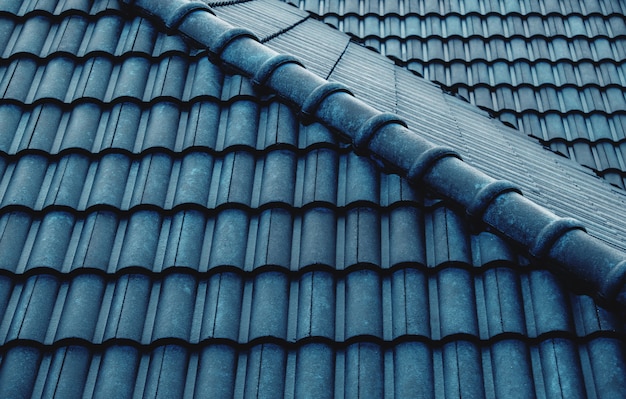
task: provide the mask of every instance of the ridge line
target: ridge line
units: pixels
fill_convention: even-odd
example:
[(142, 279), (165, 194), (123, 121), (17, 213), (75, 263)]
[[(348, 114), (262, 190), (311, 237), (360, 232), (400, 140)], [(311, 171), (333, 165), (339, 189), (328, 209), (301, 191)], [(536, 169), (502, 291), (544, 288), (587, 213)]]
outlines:
[[(626, 307), (626, 269), (618, 267), (626, 258), (625, 253), (588, 234), (578, 226), (558, 231), (545, 231), (552, 226), (558, 226), (561, 218), (549, 210), (514, 191), (508, 191), (494, 197), (484, 206), (485, 211), (480, 223), (527, 251), (542, 245), (545, 256), (536, 258), (554, 264), (555, 270), (562, 270), (578, 281), (586, 282), (597, 299)], [(280, 55), (248, 34), (236, 34), (241, 30), (220, 19), (207, 9), (182, 14), (180, 19), (173, 18), (181, 8), (188, 7), (189, 2), (185, 0), (124, 0), (164, 26), (166, 22), (177, 27), (176, 31), (214, 54), (214, 62), (248, 77), (255, 76), (267, 61)], [(465, 209), (471, 207), (480, 191), (496, 180), (459, 159), (457, 155), (452, 151), (442, 157), (435, 157), (421, 167), (420, 180), (408, 178), (412, 184), (425, 186), (432, 192)], [(398, 123), (394, 122), (374, 125), (368, 139), (357, 149), (405, 177), (420, 156), (436, 147), (433, 143)], [(337, 92), (322, 99), (314, 116), (323, 125), (354, 144), (363, 129), (383, 113), (346, 92)], [(315, 89), (328, 82), (294, 62), (288, 62), (270, 70), (263, 88), (275, 92), (299, 110)], [(542, 243), (542, 236), (550, 236), (550, 244)], [(226, 44), (220, 42), (222, 35), (230, 35)]]

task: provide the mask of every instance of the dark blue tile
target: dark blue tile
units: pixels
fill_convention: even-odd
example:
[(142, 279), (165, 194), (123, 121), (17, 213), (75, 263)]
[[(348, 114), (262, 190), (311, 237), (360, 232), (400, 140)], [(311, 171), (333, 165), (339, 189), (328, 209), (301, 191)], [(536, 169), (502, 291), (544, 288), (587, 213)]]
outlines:
[(24, 111), (20, 106), (8, 104), (3, 104), (0, 108), (0, 118), (3, 122), (2, 127), (0, 127), (0, 151), (6, 153), (10, 152), (12, 143), (19, 134), (18, 131), (18, 127), (23, 115)]
[(27, 269), (32, 269), (42, 267), (51, 268), (60, 271), (64, 268), (64, 262), (76, 220), (74, 216), (67, 212), (52, 212), (45, 215), (40, 224), (33, 245), (28, 258)]
[(408, 268), (394, 272), (391, 277), (392, 329), (393, 338), (405, 336), (420, 336), (430, 338), (431, 334), (430, 306), (429, 302), (428, 279), (426, 275), (421, 271)]
[(190, 152), (182, 160), (176, 188), (173, 206), (184, 204), (194, 204), (206, 206), (208, 202), (210, 183), (213, 171), (214, 160), (212, 156), (203, 152)]
[(333, 398), (335, 385), (335, 354), (333, 348), (328, 345), (319, 343), (311, 343), (298, 348), (296, 360), (295, 393), (295, 397), (299, 397), (303, 398), (315, 396), (317, 398)]
[(201, 257), (206, 244), (204, 238), (206, 234), (206, 227), (207, 221), (205, 215), (198, 211), (191, 210), (177, 213), (171, 217), (171, 223), (168, 240), (167, 248), (165, 252), (164, 269), (173, 266), (177, 266), (186, 267), (198, 270), (201, 265)]
[(334, 278), (330, 272), (315, 271), (304, 274), (300, 279), (298, 294), (298, 316), (297, 335), (298, 339), (303, 339), (309, 337), (323, 337), (334, 340), (335, 336), (336, 290), (336, 286)]
[[(200, 336), (200, 341), (212, 338), (222, 338), (237, 342), (239, 338), (240, 325), (243, 313), (242, 310), (242, 305), (245, 281), (237, 274), (225, 272), (211, 276), (207, 284), (202, 321), (202, 326)], [(223, 348), (225, 352), (230, 353), (226, 348)]]
[(81, 16), (71, 16), (63, 20), (59, 26), (50, 48), (50, 52), (62, 52), (72, 54), (77, 54), (86, 32), (89, 23), (87, 19)]
[(130, 102), (115, 104), (111, 111), (102, 142), (102, 148), (116, 148), (130, 151), (134, 150), (136, 140), (142, 115), (142, 110), (140, 106)]
[(285, 144), (294, 147), (298, 145), (299, 134), (298, 119), (294, 111), (287, 106), (279, 102), (272, 102), (264, 109), (263, 118), (260, 123), (260, 130), (264, 132), (264, 141), (263, 146), (268, 147), (277, 144)]
[(9, 398), (23, 398), (31, 396), (42, 358), (42, 355), (39, 349), (33, 347), (23, 346), (16, 346), (9, 349), (5, 349), (2, 354), (2, 361), (0, 364), (0, 395)]
[(380, 266), (381, 262), (381, 244), (380, 240), (381, 234), (380, 215), (376, 210), (369, 208), (363, 207), (349, 210), (346, 215), (345, 236), (345, 260), (346, 266), (365, 264)]
[(5, 68), (3, 68), (5, 72), (1, 82), (0, 80), (0, 90), (3, 94), (3, 98), (17, 100), (15, 101), (25, 102), (38, 68), (35, 60), (27, 58), (20, 58), (12, 62)]
[(384, 391), (384, 385), (383, 350), (378, 346), (371, 343), (356, 343), (347, 347), (345, 357), (345, 397), (383, 397)]
[(444, 345), (442, 349), (443, 367), (444, 378), (443, 380), (445, 397), (457, 397), (480, 398), (485, 397), (483, 372), (480, 349), (471, 342), (463, 341), (457, 341)]
[(314, 202), (325, 202), (331, 204), (337, 204), (338, 179), (339, 167), (339, 158), (336, 152), (328, 149), (319, 149), (307, 153), (305, 161), (304, 180), (308, 184), (304, 184), (302, 199), (302, 204), (308, 204)]
[(69, 86), (76, 68), (74, 61), (69, 58), (63, 57), (59, 57), (57, 58), (52, 58), (45, 67), (43, 74), (35, 95), (35, 100), (46, 99), (55, 99), (64, 102), (67, 95)]
[(264, 160), (261, 182), (259, 205), (263, 205), (271, 203), (281, 203), (289, 205), (293, 205), (296, 185), (296, 163), (297, 161), (296, 154), (288, 150), (276, 150), (268, 153)]
[(196, 146), (216, 149), (216, 144), (218, 135), (219, 123), (215, 122), (220, 120), (221, 109), (219, 105), (213, 102), (207, 101), (200, 101), (194, 103), (190, 108), (187, 127), (187, 134), (183, 146), (188, 147)]
[(232, 248), (245, 248), (248, 236), (249, 218), (245, 211), (234, 209), (228, 209), (219, 213), (216, 218), (210, 255), (209, 264), (209, 269), (220, 266), (231, 266), (243, 269), (244, 265), (245, 255), (242, 251), (233, 251)]
[(0, 314), (6, 314), (8, 305), (13, 291), (13, 285), (14, 283), (10, 277), (4, 276), (0, 276)]
[(432, 213), (433, 239), (432, 244), (428, 244), (434, 246), (434, 258), (429, 262), (433, 266), (437, 266), (448, 263), (457, 263), (472, 264), (470, 245), (468, 238), (467, 228), (460, 217), (456, 213), (445, 208), (437, 208)]
[(488, 333), (490, 338), (499, 334), (509, 332), (522, 334), (526, 334), (526, 323), (524, 315), (524, 299), (522, 295), (521, 283), (517, 272), (509, 268), (498, 268), (487, 270), (483, 276), (483, 287), (485, 298), (486, 313)]
[(121, 208), (124, 195), (131, 166), (131, 161), (127, 156), (119, 154), (111, 153), (103, 156), (98, 162), (97, 168), (87, 203), (87, 207), (106, 204), (119, 209)]
[(100, 276), (89, 274), (84, 274), (77, 276), (71, 280), (60, 317), (59, 324), (56, 332), (55, 341), (68, 338), (80, 338), (86, 341), (93, 341), (99, 315), (106, 285), (104, 278)]
[(53, 205), (60, 206), (66, 206), (75, 209), (79, 208), (79, 203), (90, 164), (89, 160), (86, 156), (77, 154), (71, 154), (60, 159), (57, 164), (55, 172), (50, 183), (50, 187), (43, 206)]
[(123, 53), (132, 52), (142, 53), (150, 56), (153, 52), (155, 41), (158, 33), (153, 24), (142, 18), (137, 17), (132, 21), (132, 25), (129, 30), (126, 40), (122, 49)]
[(141, 57), (131, 57), (124, 60), (119, 70), (119, 75), (115, 83), (115, 88), (113, 92), (113, 99), (126, 97), (143, 100), (150, 71), (151, 68), (150, 61)]
[(221, 91), (224, 79), (222, 71), (206, 57), (203, 57), (193, 64), (193, 80), (190, 91), (189, 98), (193, 99), (197, 97), (211, 97), (217, 99), (221, 98)]
[(14, 288), (14, 295), (19, 297), (15, 310), (11, 313), (5, 314), (5, 318), (11, 317), (11, 321), (6, 340), (9, 341), (15, 339), (28, 340), (32, 340), (40, 343), (44, 343), (51, 320), (60, 284), (57, 279), (49, 275), (37, 275), (26, 280), (24, 284)]
[(59, 130), (63, 112), (61, 108), (54, 104), (43, 104), (34, 108), (30, 116), (29, 122), (26, 127), (26, 131), (32, 135), (27, 140), (21, 143), (21, 148), (37, 149), (49, 152), (51, 149)]
[(104, 340), (112, 339), (114, 338), (131, 340), (137, 342), (142, 342), (144, 325), (147, 315), (149, 303), (152, 291), (152, 282), (147, 276), (135, 274), (137, 275), (125, 275), (121, 277), (116, 281), (114, 290), (111, 301), (107, 323), (104, 334)]
[(194, 391), (197, 397), (213, 398), (224, 397), (234, 397), (236, 371), (238, 355), (235, 349), (226, 345), (213, 345), (203, 348), (200, 352), (196, 383)]
[(251, 348), (247, 359), (246, 376), (244, 388), (244, 396), (249, 397), (284, 397), (286, 379), (285, 372), (287, 361), (287, 355), (284, 349), (277, 345), (273, 344), (264, 344)]
[(100, 128), (101, 120), (101, 109), (97, 104), (84, 103), (82, 104), (77, 104), (75, 108), (70, 113), (67, 127), (63, 132), (63, 137), (60, 148), (62, 150), (73, 148), (78, 148), (90, 151), (93, 149), (96, 136)]
[(380, 183), (380, 176), (373, 163), (364, 157), (358, 156), (353, 153), (349, 153), (347, 161), (347, 173), (346, 180), (347, 184), (346, 191), (346, 204), (359, 201), (369, 201), (373, 203), (379, 203)]
[(252, 191), (255, 174), (256, 162), (254, 155), (248, 152), (239, 151), (228, 153), (223, 159), (217, 196), (217, 205), (231, 203), (235, 203), (249, 206), (252, 198)]
[(493, 376), (485, 376), (486, 379), (493, 379), (496, 397), (533, 397), (536, 393), (531, 360), (529, 351), (525, 342), (514, 340), (505, 340), (494, 343), (490, 348), (491, 361)]
[(345, 333), (346, 339), (358, 336), (367, 336), (382, 337), (383, 329), (382, 284), (380, 275), (373, 271), (369, 270), (360, 270), (349, 273), (346, 277), (345, 284)]
[(114, 69), (113, 61), (109, 58), (96, 56), (87, 60), (83, 66), (77, 85), (73, 100), (75, 101), (88, 98), (100, 101), (106, 101), (107, 91), (109, 87)]
[(72, 268), (93, 268), (103, 270), (108, 270), (110, 261), (113, 254), (114, 241), (117, 233), (119, 224), (118, 218), (115, 213), (103, 211), (90, 214), (85, 218), (82, 232), (74, 255)]
[(250, 327), (248, 340), (264, 337), (274, 337), (282, 339), (287, 339), (287, 325), (289, 313), (289, 279), (285, 274), (278, 272), (263, 272), (255, 277), (252, 295), (252, 306), (250, 320)]
[(152, 93), (150, 98), (167, 97), (179, 99), (182, 98), (183, 91), (185, 87), (187, 72), (189, 66), (189, 62), (183, 58), (178, 56), (172, 56), (163, 59), (160, 63), (156, 72), (155, 80), (152, 86)]
[(19, 263), (27, 237), (32, 225), (32, 220), (31, 216), (23, 212), (12, 212), (3, 214), (0, 220), (0, 251), (3, 255), (0, 259), (0, 269), (15, 272), (18, 267)]
[(162, 217), (157, 211), (137, 211), (132, 214), (128, 221), (125, 233), (124, 240), (120, 253), (120, 257), (118, 265), (118, 270), (128, 267), (139, 267), (151, 270), (158, 267), (155, 263), (162, 225)]
[(403, 206), (392, 209), (389, 214), (389, 240), (387, 249), (389, 252), (389, 263), (391, 267), (398, 265), (411, 263), (414, 264), (426, 265), (426, 249), (424, 225), (424, 218), (421, 210), (414, 207), (407, 206)]
[(57, 378), (49, 378), (43, 389), (42, 397), (79, 397), (83, 395), (92, 355), (88, 348), (77, 346), (69, 346), (56, 350), (52, 357), (50, 367), (47, 371), (49, 376), (53, 375)]
[(313, 208), (303, 213), (302, 222), (300, 244), (300, 256), (299, 269), (311, 265), (326, 265), (332, 267), (336, 264), (337, 228), (337, 218), (333, 211), (325, 208)]
[(537, 271), (529, 275), (530, 291), (531, 298), (527, 299), (532, 301), (532, 309), (534, 317), (528, 321), (533, 323), (536, 330), (536, 335), (540, 335), (549, 331), (574, 331), (574, 328), (568, 294), (564, 292), (562, 285), (558, 282), (555, 276), (546, 271)]
[(100, 362), (94, 392), (94, 397), (98, 398), (127, 397), (132, 397), (137, 381), (140, 364), (141, 354), (137, 349), (129, 346), (121, 346), (115, 345), (108, 348), (104, 353)]
[(585, 380), (582, 373), (578, 351), (575, 344), (569, 340), (557, 338), (544, 341), (539, 345), (540, 363), (546, 395), (551, 397), (558, 396), (573, 398), (582, 398), (586, 397), (586, 391), (584, 385)]
[(50, 19), (43, 16), (36, 16), (26, 20), (14, 45), (11, 50), (11, 53), (16, 54), (22, 52), (39, 56), (42, 50), (52, 25)]
[(625, 361), (622, 355), (624, 352), (624, 342), (613, 338), (599, 338), (591, 340), (587, 345), (593, 372), (594, 383), (598, 397), (615, 398), (619, 398), (626, 390), (626, 383), (623, 377), (626, 372), (626, 366)]
[[(439, 321), (440, 334), (442, 338), (452, 335), (462, 333), (474, 336), (478, 336), (478, 327), (476, 303), (474, 284), (472, 275), (466, 270), (454, 268), (447, 268), (437, 272), (437, 285)], [(436, 325), (432, 327), (436, 329)]]
[(156, 311), (154, 326), (152, 332), (152, 340), (172, 338), (177, 338), (185, 341), (189, 341), (196, 299), (197, 283), (192, 275), (184, 274), (169, 274), (164, 278), (160, 288), (160, 295)]
[(283, 209), (270, 209), (261, 213), (259, 218), (254, 261), (254, 268), (270, 265), (281, 267), (288, 270), (291, 265), (291, 261), (293, 230), (293, 219), (290, 213)]
[(120, 35), (127, 24), (117, 15), (103, 15), (97, 19), (93, 32), (89, 38), (85, 51), (86, 55), (95, 52), (101, 52), (114, 55)]
[(259, 106), (256, 102), (248, 100), (242, 100), (232, 103), (228, 110), (228, 116), (226, 128), (228, 133), (225, 139), (224, 148), (228, 148), (232, 146), (246, 146), (252, 148), (256, 148), (257, 138), (257, 134), (259, 123)]
[(394, 377), (394, 393), (396, 397), (431, 397), (435, 392), (435, 380), (433, 364), (433, 356), (431, 348), (427, 344), (420, 342), (407, 342), (405, 343), (400, 343), (394, 347), (393, 353)]
[(163, 153), (155, 153), (142, 158), (139, 164), (136, 179), (134, 183), (133, 192), (130, 202), (130, 207), (146, 204), (154, 205), (160, 208), (166, 208), (165, 203), (171, 178), (174, 161), (171, 156)]

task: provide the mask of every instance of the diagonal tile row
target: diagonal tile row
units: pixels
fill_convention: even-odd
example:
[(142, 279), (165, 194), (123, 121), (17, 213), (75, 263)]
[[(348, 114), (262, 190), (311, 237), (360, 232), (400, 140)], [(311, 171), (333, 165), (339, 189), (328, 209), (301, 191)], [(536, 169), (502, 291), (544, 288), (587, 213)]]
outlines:
[(603, 336), (624, 340), (623, 325), (616, 316), (600, 308), (588, 297), (578, 297), (567, 294), (550, 272), (537, 270), (524, 273), (505, 267), (489, 269), (476, 275), (455, 266), (429, 274), (413, 268), (404, 268), (383, 275), (368, 269), (353, 270), (338, 276), (335, 271), (317, 269), (295, 275), (267, 269), (253, 274), (242, 274), (233, 269), (197, 276), (180, 269), (153, 276), (142, 274), (117, 274), (112, 276), (84, 273), (60, 277), (48, 274), (35, 274), (20, 280), (0, 276), (3, 292), (1, 306), (0, 341), (4, 346), (21, 340), (56, 346), (61, 342), (88, 342), (97, 345), (114, 340), (122, 340), (142, 345), (152, 345), (164, 340), (196, 344), (213, 340), (219, 340), (242, 344), (271, 339), (285, 344), (311, 340), (340, 344), (364, 337), (379, 343), (412, 339), (434, 344), (461, 338), (476, 343), (511, 338), (532, 342), (550, 336), (576, 337)]
[[(305, 343), (295, 348), (286, 348), (273, 343), (262, 343), (242, 349), (218, 342), (192, 348), (177, 344), (163, 345), (147, 350), (123, 343), (95, 348), (78, 344), (50, 348), (22, 345), (4, 349), (0, 357), (0, 394), (6, 397), (85, 397), (103, 398), (136, 396), (141, 397), (300, 397), (314, 391), (318, 398), (347, 397), (491, 397), (532, 396), (583, 398), (592, 392), (601, 397), (619, 397), (626, 387), (612, 380), (625, 366), (615, 354), (623, 350), (623, 343), (613, 339), (599, 337), (580, 344), (563, 338), (549, 338), (532, 345), (512, 338), (481, 347), (460, 339), (434, 348), (420, 342), (409, 341), (382, 348), (377, 344), (366, 342), (354, 343), (341, 348), (323, 343)], [(557, 363), (559, 367), (558, 375), (551, 372)], [(33, 365), (27, 369), (20, 368), (24, 364)]]

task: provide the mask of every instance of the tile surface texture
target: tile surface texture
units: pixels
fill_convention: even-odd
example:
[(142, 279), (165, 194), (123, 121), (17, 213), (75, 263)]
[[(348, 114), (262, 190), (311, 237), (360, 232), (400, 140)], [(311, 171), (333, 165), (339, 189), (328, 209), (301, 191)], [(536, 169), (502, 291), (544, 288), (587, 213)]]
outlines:
[(554, 151), (571, 158), (594, 171), (612, 184), (624, 189), (626, 182), (626, 69), (626, 24), (624, 20), (625, 5), (622, 1), (599, 0), (591, 2), (575, 0), (527, 0), (516, 2), (497, 0), (490, 1), (466, 0), (441, 1), (437, 0), (285, 0), (318, 16), (325, 22), (357, 38), (366, 45), (386, 55), (412, 71), (437, 82), (525, 133), (534, 137)]
[[(508, 241), (471, 223), (466, 215), (356, 153), (320, 123), (302, 125), (299, 114), (282, 99), (258, 89), (196, 47), (115, 0), (5, 1), (0, 1), (0, 259), (0, 397), (458, 397), (621, 398), (626, 390), (626, 336), (621, 313), (602, 308), (543, 263), (532, 261)], [(348, 85), (359, 98), (381, 110), (399, 114), (431, 141), (454, 146), (476, 168), (519, 184), (529, 198), (563, 216), (574, 216), (585, 223), (590, 233), (616, 247), (626, 249), (626, 201), (623, 192), (454, 97), (287, 4), (270, 0), (213, 3), (216, 15), (233, 25), (253, 30), (271, 49), (296, 55), (318, 76)], [(410, 11), (405, 8), (387, 14), (432, 19), (445, 28), (438, 47), (450, 57), (450, 44), (467, 36), (435, 16), (441, 9)], [(598, 10), (570, 11), (569, 30), (581, 12), (583, 26), (612, 26), (611, 39), (622, 21), (601, 2)], [(352, 17), (364, 30), (369, 13), (363, 3), (344, 4), (328, 15), (347, 26)], [(501, 25), (502, 16), (468, 8), (451, 12), (466, 25), (484, 13)], [(520, 108), (501, 112), (534, 121), (548, 120), (551, 112), (527, 113)], [(539, 89), (561, 97), (571, 85), (562, 82)], [(585, 124), (597, 114), (618, 122), (620, 113), (584, 111)], [(496, 93), (515, 92), (526, 84), (496, 84)], [(526, 9), (509, 11), (528, 25), (535, 15)], [(618, 84), (584, 86), (605, 96)], [(548, 144), (572, 146), (597, 142), (554, 139)], [(370, 40), (383, 40), (388, 55), (394, 39), (367, 33)], [(497, 62), (463, 64), (469, 69), (496, 68)], [(573, 47), (579, 35), (567, 33), (563, 36)], [(387, 18), (375, 17), (374, 27), (387, 26)], [(507, 44), (514, 35), (509, 29), (499, 40)], [(558, 21), (560, 10), (545, 11)], [(413, 42), (397, 39), (401, 49)]]

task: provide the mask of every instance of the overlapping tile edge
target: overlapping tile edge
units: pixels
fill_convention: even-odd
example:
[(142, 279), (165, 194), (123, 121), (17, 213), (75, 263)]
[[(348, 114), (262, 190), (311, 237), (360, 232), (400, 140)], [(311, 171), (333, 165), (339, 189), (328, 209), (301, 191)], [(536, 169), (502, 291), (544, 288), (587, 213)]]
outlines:
[[(549, 259), (578, 279), (585, 282), (598, 298), (626, 305), (626, 254), (587, 234), (578, 222), (569, 218), (560, 218), (522, 196), (514, 184), (493, 179), (461, 161), (457, 152), (452, 149), (434, 145), (408, 130), (402, 120), (394, 115), (380, 112), (357, 99), (344, 87), (339, 87), (311, 73), (292, 57), (279, 54), (260, 43), (252, 31), (232, 26), (218, 18), (206, 4), (181, 0), (171, 2), (159, 1), (135, 1), (127, 0), (127, 4), (140, 10), (170, 29), (174, 29), (197, 44), (207, 49), (224, 64), (253, 79), (258, 86), (270, 89), (295, 106), (308, 118), (314, 117), (339, 135), (350, 140), (359, 152), (369, 154), (383, 164), (399, 171), (415, 184), (425, 183), (431, 190), (459, 205), (478, 220), (529, 251), (532, 256)], [(300, 83), (298, 87), (293, 87), (294, 80)]]

